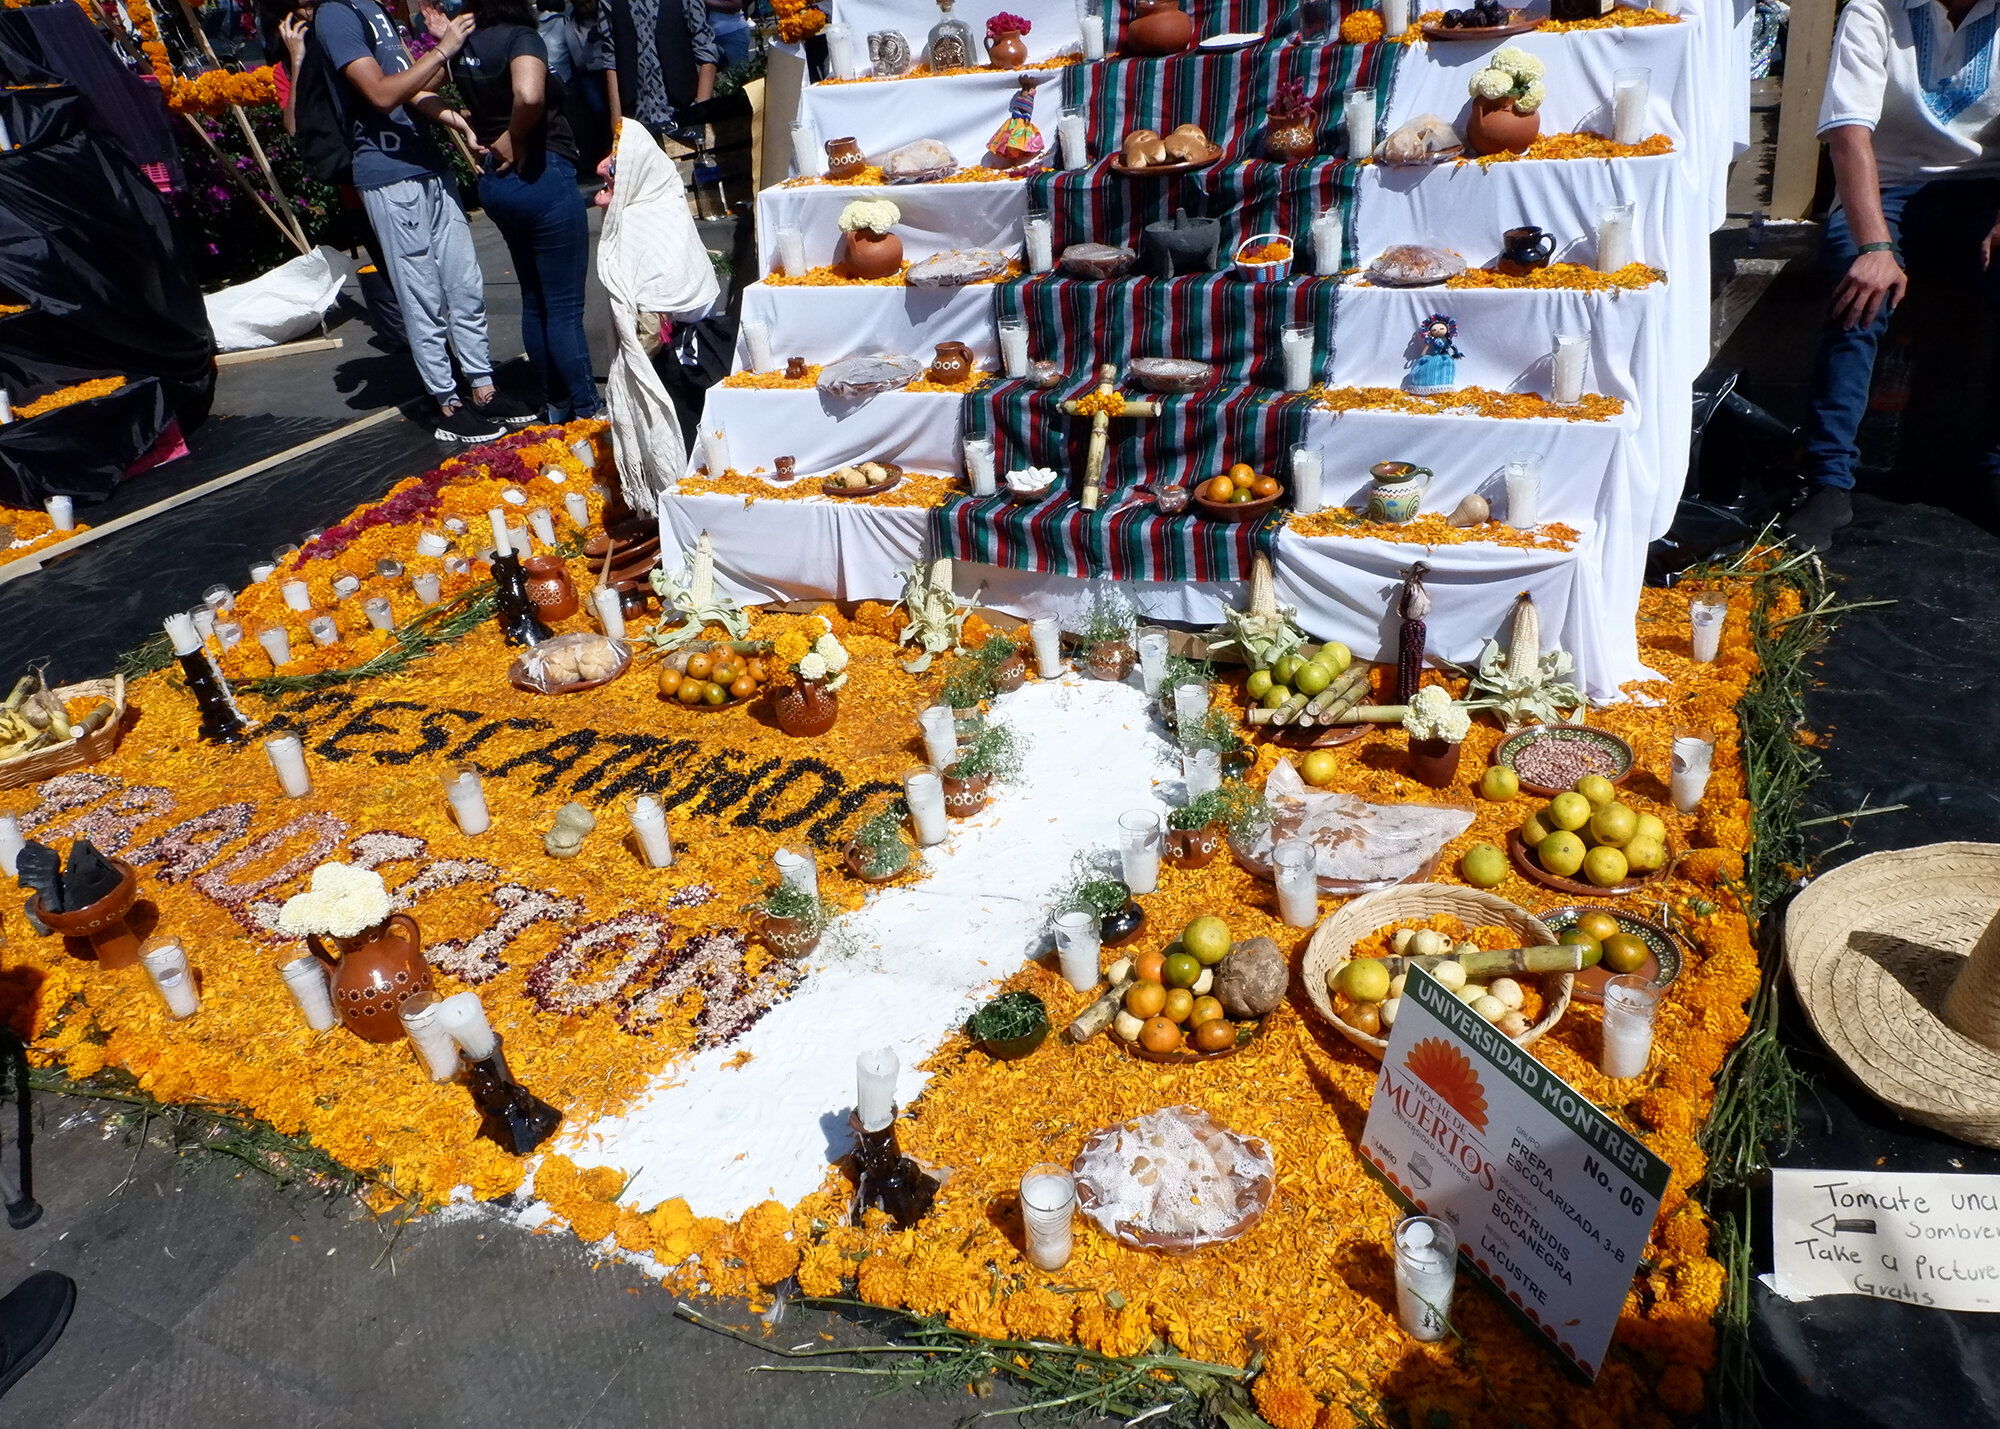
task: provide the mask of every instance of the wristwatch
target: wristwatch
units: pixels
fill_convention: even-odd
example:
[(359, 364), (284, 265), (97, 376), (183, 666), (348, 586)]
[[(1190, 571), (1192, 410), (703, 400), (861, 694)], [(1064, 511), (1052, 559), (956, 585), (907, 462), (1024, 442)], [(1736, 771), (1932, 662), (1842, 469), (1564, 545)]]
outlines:
[(1864, 254), (1876, 252), (1893, 252), (1895, 246), (1893, 242), (1887, 241), (1880, 241), (1858, 245), (1857, 254)]

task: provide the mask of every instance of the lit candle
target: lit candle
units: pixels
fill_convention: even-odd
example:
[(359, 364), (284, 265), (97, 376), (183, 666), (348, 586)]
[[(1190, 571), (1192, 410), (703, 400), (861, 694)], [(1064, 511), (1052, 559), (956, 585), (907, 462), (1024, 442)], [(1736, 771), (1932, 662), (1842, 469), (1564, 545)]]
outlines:
[(1077, 170), (1087, 167), (1090, 161), (1087, 148), (1085, 116), (1081, 106), (1062, 106), (1058, 120), (1058, 135), (1064, 170)]
[(1152, 810), (1131, 810), (1119, 817), (1122, 878), (1133, 895), (1146, 894), (1156, 891), (1160, 861), (1161, 823), (1159, 815)]
[(1158, 698), (1165, 677), (1168, 652), (1168, 631), (1150, 628), (1139, 633), (1136, 643), (1143, 689), (1149, 699)]
[(501, 553), (511, 551), (511, 539), (507, 514), (503, 508), (496, 507), (488, 510), (489, 524), (495, 551)]
[(1184, 733), (1203, 719), (1209, 709), (1210, 697), (1207, 685), (1197, 682), (1187, 682), (1176, 687), (1173, 693), (1176, 723)]
[(441, 597), (441, 581), (438, 573), (423, 573), (412, 576), (411, 585), (418, 598), (427, 606), (436, 605)]
[(1281, 344), (1286, 392), (1302, 392), (1307, 390), (1312, 386), (1316, 332), (1312, 324), (1286, 324), (1281, 333)]
[(459, 766), (442, 776), (451, 811), (462, 833), (469, 836), (483, 834), (490, 826), (490, 815), (478, 772), (470, 766)]
[(528, 523), (535, 537), (546, 547), (553, 548), (556, 543), (556, 535), (552, 514), (547, 506), (537, 506), (528, 513)]
[(250, 572), (252, 583), (260, 584), (267, 580), (277, 567), (272, 562), (257, 562), (250, 567)]
[(1414, 1215), (1405, 1218), (1395, 1230), (1394, 1264), (1398, 1317), (1405, 1331), (1418, 1341), (1433, 1342), (1446, 1337), (1456, 1272), (1455, 1234), (1448, 1222), (1436, 1218)]
[(19, 827), (18, 817), (10, 813), (0, 813), (0, 871), (10, 878), (17, 876), (17, 862), (20, 853), (25, 846), (25, 841)]
[(441, 557), (450, 549), (450, 541), (443, 533), (433, 530), (425, 530), (418, 538), (416, 548), (419, 554), (430, 557)]
[(1650, 89), (1650, 69), (1641, 67), (1615, 70), (1613, 77), (1613, 141), (1623, 145), (1636, 145), (1647, 137), (1646, 115)]
[(1502, 472), (1508, 523), (1513, 528), (1524, 530), (1533, 529), (1539, 521), (1539, 455), (1529, 452), (1520, 452), (1510, 458)]
[(304, 580), (287, 580), (281, 587), (283, 597), (288, 608), (295, 611), (304, 612), (312, 609), (310, 589)]
[(171, 937), (157, 936), (148, 940), (140, 949), (139, 959), (174, 1019), (186, 1019), (199, 1009), (200, 997), (185, 952), (178, 940)]
[[(1349, 159), (1360, 160), (1372, 154), (1377, 116), (1376, 96), (1372, 89), (1360, 88), (1348, 92), (1344, 104), (1344, 122)], [(1316, 244), (1320, 235), (1315, 227), (1314, 237)]]
[(330, 1031), (337, 1022), (324, 967), (318, 958), (309, 954), (280, 964), (280, 973), (308, 1026), (315, 1031)]
[(344, 574), (335, 578), (332, 589), (336, 602), (344, 600), (358, 591), (361, 584), (360, 578), (351, 574)]
[(491, 1057), (498, 1048), (498, 1038), (492, 1029), (478, 994), (471, 991), (464, 991), (441, 1000), (438, 1004), (438, 1020), (468, 1059), (479, 1061)]
[(332, 617), (323, 615), (316, 617), (308, 622), (308, 630), (318, 645), (327, 648), (339, 642), (340, 635), (338, 625)]
[(1323, 503), (1323, 461), (1318, 451), (1303, 445), (1292, 447), (1290, 465), (1294, 510), (1302, 515), (1319, 512)]
[(1059, 621), (1054, 617), (1038, 617), (1030, 621), (1030, 634), (1037, 661), (1037, 673), (1042, 679), (1053, 679), (1062, 674), (1061, 637)]
[(176, 658), (188, 655), (201, 648), (202, 641), (191, 615), (179, 612), (166, 616), (164, 623), (165, 631), (169, 637)]
[(972, 495), (986, 497), (997, 493), (995, 445), (990, 438), (966, 438), (963, 443), (963, 455)]
[(1066, 1265), (1073, 1251), (1073, 1218), (1077, 1203), (1073, 1180), (1067, 1168), (1053, 1162), (1033, 1166), (1019, 1181), (1019, 1196), (1026, 1239), (1026, 1256), (1030, 1263), (1043, 1271), (1054, 1271)]
[(649, 867), (662, 868), (672, 866), (674, 854), (664, 812), (656, 799), (650, 795), (639, 795), (632, 800), (628, 808), (628, 816), (645, 862)]
[(1564, 406), (1577, 404), (1581, 396), (1588, 353), (1589, 337), (1588, 333), (1557, 333), (1554, 338), (1554, 351), (1552, 361), (1552, 403)]
[(1318, 921), (1318, 888), (1315, 847), (1304, 839), (1289, 839), (1278, 842), (1271, 851), (1274, 877), (1281, 919), (1288, 927), (1312, 928)]
[(311, 782), (304, 756), (301, 738), (292, 734), (281, 734), (262, 740), (263, 747), (285, 794), (292, 798), (302, 797), (311, 791)]
[(567, 475), (560, 467), (551, 465), (542, 468), (540, 474), (543, 479), (554, 484), (565, 484), (567, 480)]
[(1094, 988), (1100, 980), (1101, 945), (1096, 918), (1090, 912), (1069, 910), (1055, 919), (1055, 931), (1062, 974), (1075, 990), (1083, 992)]
[(1018, 317), (1000, 319), (997, 326), (1006, 377), (1015, 379), (1025, 378), (1029, 371), (1028, 333), (1025, 320)]
[(1597, 233), (1598, 268), (1601, 272), (1614, 273), (1632, 261), (1632, 247), (1634, 206), (1630, 201), (1605, 205), (1600, 211)]
[(1213, 749), (1185, 750), (1182, 756), (1183, 780), (1187, 798), (1190, 802), (1204, 794), (1220, 788), (1219, 752)]
[(55, 495), (48, 498), (46, 508), (51, 523), (57, 531), (69, 532), (75, 529), (74, 507), (72, 498), (65, 495)]
[(906, 773), (903, 778), (905, 800), (910, 812), (915, 834), (920, 846), (930, 846), (944, 841), (947, 831), (946, 816), (941, 778), (928, 767)]
[(203, 601), (213, 611), (219, 613), (233, 609), (234, 596), (229, 587), (219, 584), (209, 588), (203, 595)]
[(380, 630), (393, 629), (394, 621), (391, 603), (385, 596), (370, 596), (363, 601), (363, 610), (371, 626)]
[(776, 232), (781, 271), (787, 275), (796, 277), (804, 275), (808, 270), (802, 233), (796, 226), (779, 226)]
[(572, 491), (564, 494), (563, 500), (566, 513), (572, 523), (580, 529), (586, 529), (590, 523), (588, 501), (583, 493)]
[(927, 757), (932, 767), (942, 770), (956, 761), (958, 749), (954, 712), (950, 707), (941, 705), (927, 708), (919, 715)]
[(792, 166), (796, 176), (811, 178), (821, 177), (824, 173), (824, 155), (816, 130), (809, 120), (796, 120), (791, 124)]
[(886, 1128), (894, 1121), (896, 1081), (899, 1069), (899, 1060), (892, 1048), (884, 1047), (857, 1055), (857, 1116), (864, 1131), (875, 1132)]
[(1700, 663), (1714, 662), (1719, 650), (1719, 642), (1728, 609), (1727, 596), (1710, 594), (1696, 597), (1690, 605), (1691, 658)]
[(271, 626), (260, 631), (257, 637), (275, 670), (289, 663), (291, 659), (288, 633), (283, 627)]
[(783, 883), (814, 899), (819, 897), (819, 888), (816, 861), (809, 850), (801, 844), (777, 848), (772, 857)]
[(1402, 35), (1408, 27), (1410, 9), (1408, 0), (1381, 0), (1381, 11), (1385, 38), (1393, 39)]
[(700, 434), (704, 463), (708, 474), (712, 478), (721, 476), (730, 469), (730, 453), (726, 434), (720, 426), (704, 424)]
[(440, 1020), (442, 1001), (432, 992), (417, 992), (403, 1002), (396, 1011), (409, 1039), (432, 1080), (438, 1082), (450, 1081), (459, 1071), (458, 1046)]
[(214, 632), (222, 650), (226, 652), (232, 649), (241, 642), (244, 631), (243, 627), (239, 622), (218, 620), (214, 627)]
[(1636, 1077), (1644, 1073), (1650, 1058), (1654, 1019), (1663, 990), (1649, 978), (1625, 973), (1608, 979), (1602, 997), (1600, 1071), (1614, 1080)]
[(1704, 795), (1712, 767), (1713, 739), (1696, 733), (1675, 736), (1671, 750), (1670, 797), (1678, 812), (1694, 813)]
[(610, 586), (600, 586), (592, 593), (592, 602), (603, 633), (608, 639), (619, 640), (625, 637), (625, 622), (623, 617), (621, 594)]
[(1029, 210), (1023, 221), (1024, 242), (1029, 272), (1038, 274), (1050, 272), (1054, 266), (1052, 239), (1052, 218), (1046, 210)]

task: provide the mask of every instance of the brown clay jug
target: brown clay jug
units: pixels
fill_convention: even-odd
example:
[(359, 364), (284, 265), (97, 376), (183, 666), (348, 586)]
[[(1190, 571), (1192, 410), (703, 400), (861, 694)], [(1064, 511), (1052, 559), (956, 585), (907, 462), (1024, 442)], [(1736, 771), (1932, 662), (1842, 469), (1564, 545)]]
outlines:
[(871, 230), (857, 229), (846, 233), (845, 266), (850, 276), (857, 279), (870, 280), (891, 276), (899, 271), (903, 260), (903, 248), (900, 238), (893, 233), (877, 233)]
[(1265, 147), (1267, 155), (1273, 161), (1284, 163), (1295, 162), (1313, 157), (1318, 151), (1314, 114), (1309, 110), (1297, 114), (1283, 115), (1274, 112), (1269, 116)]
[(773, 685), (772, 710), (775, 721), (782, 732), (792, 737), (816, 737), (827, 732), (836, 721), (838, 714), (838, 699), (836, 694), (825, 689), (824, 682), (794, 677), (791, 682)]
[(343, 1023), (360, 1037), (373, 1042), (391, 1043), (406, 1035), (397, 1011), (411, 996), (434, 989), (429, 969), (421, 954), (421, 934), (417, 923), (409, 914), (397, 913), (352, 938), (332, 938), (339, 955), (332, 954), (318, 935), (307, 935), (308, 948), (328, 967), (333, 1004)]
[(1124, 27), (1119, 40), (1119, 53), (1129, 56), (1154, 56), (1175, 54), (1188, 48), (1194, 38), (1194, 22), (1179, 7), (1178, 0), (1138, 0), (1137, 17)]
[(1019, 69), (1028, 62), (1028, 52), (1020, 33), (1007, 29), (986, 40), (990, 67), (996, 69)]
[(927, 380), (938, 385), (957, 385), (963, 383), (973, 370), (974, 356), (966, 344), (958, 341), (947, 341), (936, 345), (934, 358), (927, 371)]
[(826, 155), (826, 180), (833, 182), (844, 182), (851, 179), (867, 167), (866, 159), (859, 146), (857, 139), (849, 136), (825, 141), (824, 147)]
[(555, 623), (573, 615), (580, 609), (575, 589), (562, 557), (551, 554), (543, 554), (527, 558), (522, 563), (526, 579), (526, 590), (537, 616), (545, 623)]
[(1540, 110), (1524, 115), (1516, 111), (1510, 97), (1495, 99), (1475, 99), (1465, 132), (1466, 141), (1476, 154), (1489, 155), (1504, 152), (1524, 153), (1539, 135)]

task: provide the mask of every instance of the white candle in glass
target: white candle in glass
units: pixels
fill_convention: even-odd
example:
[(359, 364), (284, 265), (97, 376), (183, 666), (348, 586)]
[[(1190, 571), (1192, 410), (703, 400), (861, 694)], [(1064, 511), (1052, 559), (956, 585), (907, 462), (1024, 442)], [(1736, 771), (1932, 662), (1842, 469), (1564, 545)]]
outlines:
[(308, 1026), (315, 1031), (330, 1031), (337, 1023), (324, 966), (317, 957), (308, 954), (280, 964), (280, 973)]
[(1037, 673), (1042, 679), (1053, 679), (1062, 674), (1061, 635), (1059, 621), (1054, 617), (1037, 617), (1030, 621), (1030, 635), (1037, 659)]
[(1182, 757), (1183, 779), (1187, 799), (1191, 801), (1220, 788), (1219, 752), (1213, 749), (1184, 750)]
[(363, 601), (363, 610), (371, 626), (380, 630), (388, 630), (393, 628), (394, 622), (391, 602), (384, 596), (370, 596)]
[(826, 25), (823, 30), (828, 50), (829, 63), (835, 77), (841, 80), (854, 80), (860, 76), (860, 66), (851, 30), (844, 23), (834, 22)]
[(657, 799), (650, 795), (640, 795), (632, 799), (628, 807), (628, 817), (645, 862), (652, 868), (670, 867), (674, 861), (674, 852), (664, 812)]
[(462, 833), (472, 837), (482, 834), (490, 827), (490, 815), (478, 772), (470, 766), (459, 766), (442, 776), (445, 790), (451, 810)]
[(332, 589), (336, 602), (344, 600), (359, 590), (361, 583), (360, 578), (351, 574), (344, 574), (335, 578)]
[(218, 584), (209, 588), (203, 595), (203, 602), (213, 611), (219, 613), (226, 612), (233, 609), (234, 597), (233, 592), (226, 586)]
[(1210, 695), (1207, 686), (1198, 682), (1187, 682), (1176, 687), (1173, 694), (1176, 723), (1184, 730), (1200, 722), (1210, 708)]
[(998, 333), (1006, 376), (1013, 379), (1026, 378), (1029, 370), (1028, 332), (1025, 320), (1017, 317), (1001, 319), (998, 324)]
[(745, 318), (740, 323), (740, 329), (744, 340), (748, 370), (753, 373), (765, 373), (773, 370), (773, 362), (768, 324), (760, 320)]
[(215, 624), (215, 613), (205, 605), (192, 609), (189, 613), (189, 617), (193, 624), (198, 640), (204, 643), (213, 635)]
[(1286, 324), (1281, 333), (1281, 340), (1286, 392), (1304, 392), (1312, 386), (1316, 332), (1311, 324)]
[(250, 567), (250, 572), (252, 583), (260, 584), (266, 581), (274, 572), (276, 568), (275, 564), (270, 562), (257, 562)]
[(1289, 839), (1278, 842), (1272, 849), (1274, 880), (1281, 919), (1289, 927), (1304, 929), (1314, 927), (1318, 920), (1318, 890), (1315, 847), (1304, 839)]
[(427, 606), (436, 605), (441, 597), (441, 580), (437, 573), (420, 573), (411, 577), (412, 588), (419, 599)]
[(572, 491), (564, 494), (563, 500), (566, 514), (572, 523), (580, 529), (586, 529), (590, 523), (588, 500), (582, 492)]
[(1309, 225), (1314, 252), (1314, 271), (1316, 276), (1331, 276), (1339, 271), (1342, 245), (1343, 223), (1340, 213), (1332, 208), (1317, 213)]
[(296, 734), (280, 734), (262, 740), (265, 752), (287, 797), (300, 798), (311, 791), (311, 782), (303, 751), (302, 741)]
[(1086, 168), (1090, 162), (1086, 141), (1086, 122), (1083, 110), (1075, 106), (1063, 106), (1058, 117), (1058, 133), (1063, 169), (1076, 170)]
[(1696, 597), (1690, 604), (1690, 629), (1692, 658), (1699, 663), (1714, 662), (1719, 652), (1719, 643), (1728, 610), (1727, 596), (1709, 594)]
[(572, 453), (581, 464), (588, 468), (594, 468), (597, 463), (596, 447), (592, 438), (586, 436), (578, 438), (570, 444)]
[(1651, 979), (1629, 974), (1611, 977), (1603, 988), (1600, 1069), (1606, 1077), (1620, 1079), (1636, 1077), (1645, 1072), (1650, 1057), (1654, 1019), (1663, 992)]
[(896, 1081), (899, 1070), (899, 1060), (893, 1048), (883, 1047), (858, 1054), (856, 1062), (857, 1087), (856, 1108), (857, 1117), (864, 1131), (876, 1132), (887, 1128), (894, 1119)]
[(914, 831), (919, 846), (930, 846), (942, 842), (947, 834), (946, 814), (941, 780), (938, 774), (927, 767), (906, 773), (903, 777), (906, 804), (910, 811)]
[(1054, 925), (1062, 976), (1079, 992), (1089, 991), (1100, 982), (1101, 943), (1096, 918), (1088, 912), (1073, 909), (1058, 916)]
[(780, 226), (776, 232), (780, 269), (786, 276), (801, 277), (808, 271), (802, 232), (795, 226)]
[(308, 629), (316, 643), (322, 647), (330, 647), (338, 642), (340, 638), (339, 628), (333, 617), (321, 615), (314, 618), (308, 622)]
[(25, 846), (25, 840), (20, 830), (18, 817), (10, 813), (0, 813), (0, 871), (10, 878), (17, 876), (18, 857)]
[(1589, 343), (1589, 333), (1556, 333), (1554, 339), (1554, 350), (1552, 360), (1552, 402), (1556, 405), (1574, 405), (1579, 401), (1582, 393)]
[[(1343, 118), (1350, 159), (1358, 160), (1372, 155), (1377, 114), (1376, 97), (1373, 89), (1359, 88), (1349, 92), (1344, 100)], [(1316, 227), (1314, 237), (1317, 242), (1318, 234)]]
[(450, 1032), (442, 1023), (440, 1016), (442, 1000), (431, 992), (419, 992), (407, 999), (397, 1010), (398, 1017), (421, 1062), (434, 1083), (449, 1081), (458, 1073), (460, 1066), (459, 1049)]
[(1705, 792), (1712, 768), (1713, 740), (1700, 734), (1677, 735), (1672, 744), (1670, 774), (1670, 797), (1678, 812), (1694, 813)]
[(773, 855), (773, 862), (783, 883), (814, 899), (820, 896), (816, 861), (809, 850), (801, 844), (778, 848)]
[(1019, 1181), (1019, 1195), (1026, 1241), (1026, 1257), (1036, 1268), (1050, 1272), (1062, 1268), (1073, 1254), (1073, 1218), (1077, 1203), (1073, 1180), (1067, 1168), (1055, 1163), (1043, 1163), (1030, 1168)]
[(1103, 60), (1105, 52), (1105, 29), (1101, 0), (1088, 0), (1079, 9), (1079, 26), (1082, 45), (1082, 58), (1088, 62)]
[(1523, 451), (1510, 457), (1502, 472), (1508, 525), (1516, 529), (1527, 530), (1535, 527), (1539, 520), (1539, 455)]
[(177, 612), (167, 616), (163, 623), (175, 657), (187, 656), (201, 647), (202, 642), (191, 615), (183, 612)]
[(1165, 678), (1169, 639), (1167, 630), (1148, 628), (1139, 632), (1136, 643), (1142, 686), (1149, 699), (1158, 698)]
[(1447, 1221), (1414, 1214), (1404, 1219), (1395, 1230), (1394, 1264), (1398, 1317), (1404, 1330), (1419, 1341), (1432, 1342), (1445, 1338), (1456, 1274), (1455, 1233)]
[(1298, 514), (1314, 514), (1323, 506), (1323, 461), (1318, 451), (1301, 444), (1293, 447), (1290, 455), (1293, 507)]
[(1162, 833), (1160, 816), (1151, 810), (1130, 810), (1119, 817), (1121, 868), (1123, 880), (1133, 895), (1153, 893), (1157, 889)]
[(620, 593), (612, 587), (600, 586), (593, 592), (592, 603), (604, 635), (612, 640), (624, 639), (626, 631)]
[(730, 469), (730, 452), (726, 433), (719, 425), (703, 424), (700, 434), (704, 464), (710, 478), (720, 477)]
[(954, 712), (949, 706), (931, 706), (920, 713), (920, 721), (927, 757), (932, 767), (942, 769), (956, 761), (958, 748)]
[(272, 626), (261, 630), (258, 635), (258, 639), (265, 651), (274, 669), (280, 668), (290, 662), (291, 658), (288, 633), (284, 628)]
[(75, 529), (74, 507), (72, 498), (65, 495), (55, 495), (47, 498), (46, 509), (52, 525), (56, 531), (68, 532)]
[(810, 121), (796, 119), (791, 126), (792, 166), (797, 177), (820, 178), (824, 173), (824, 154), (815, 128)]
[(556, 534), (551, 511), (545, 506), (537, 506), (528, 513), (528, 524), (534, 535), (545, 547), (553, 548), (556, 543)]
[(534, 553), (528, 529), (525, 525), (510, 526), (508, 530), (509, 544), (514, 554), (525, 559)]
[(243, 627), (239, 622), (223, 620), (219, 620), (215, 623), (214, 632), (221, 649), (226, 652), (232, 649), (241, 642), (244, 633)]
[(1029, 272), (1038, 274), (1050, 272), (1054, 266), (1052, 239), (1052, 218), (1046, 210), (1030, 210), (1023, 220), (1024, 245)]
[(1385, 38), (1393, 39), (1402, 35), (1408, 27), (1410, 10), (1409, 0), (1381, 0), (1381, 12)]
[(995, 445), (989, 438), (966, 438), (963, 443), (964, 462), (972, 495), (986, 497), (997, 493)]
[(493, 1031), (478, 994), (471, 991), (464, 991), (442, 999), (438, 1004), (438, 1020), (466, 1056), (476, 1061), (491, 1057), (498, 1048), (498, 1037)]
[(304, 612), (312, 609), (310, 590), (308, 584), (301, 580), (287, 580), (281, 587), (283, 597), (288, 608), (294, 611)]
[(1632, 246), (1634, 205), (1628, 201), (1606, 205), (1600, 210), (1597, 234), (1598, 268), (1600, 272), (1614, 273), (1632, 261)]
[(430, 557), (441, 557), (450, 549), (450, 541), (443, 533), (433, 530), (426, 530), (419, 535), (415, 548), (419, 554)]
[(1650, 69), (1642, 67), (1618, 69), (1613, 76), (1613, 141), (1619, 144), (1632, 145), (1640, 143), (1647, 137), (1647, 112), (1650, 90)]
[(149, 939), (139, 952), (139, 959), (174, 1019), (186, 1019), (199, 1009), (200, 995), (184, 950), (176, 938), (162, 936)]

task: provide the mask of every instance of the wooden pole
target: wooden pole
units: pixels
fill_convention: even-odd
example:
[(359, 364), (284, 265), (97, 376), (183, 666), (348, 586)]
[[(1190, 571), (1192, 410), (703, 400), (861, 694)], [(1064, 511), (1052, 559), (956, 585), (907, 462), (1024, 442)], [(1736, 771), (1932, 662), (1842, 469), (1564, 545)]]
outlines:
[(285, 240), (295, 246), (301, 254), (311, 253), (311, 246), (278, 216), (222, 152), (201, 126), (193, 114), (182, 114), (190, 128), (243, 193), (264, 213)]
[[(281, 226), (289, 229), (289, 236), (302, 253), (311, 253), (312, 247), (290, 204), (289, 200), (252, 128), (242, 107), (232, 103), (230, 108), (251, 154), (259, 166), (276, 203)], [(207, 38), (192, 7), (187, 0), (180, 0), (180, 7), (185, 21), (212, 66), (218, 70), (223, 68)]]
[(1820, 145), (1815, 133), (1836, 22), (1836, 0), (1793, 0), (1790, 14), (1778, 129), (1774, 155), (1770, 216), (1779, 219), (1802, 219), (1809, 215), (1817, 184)]

